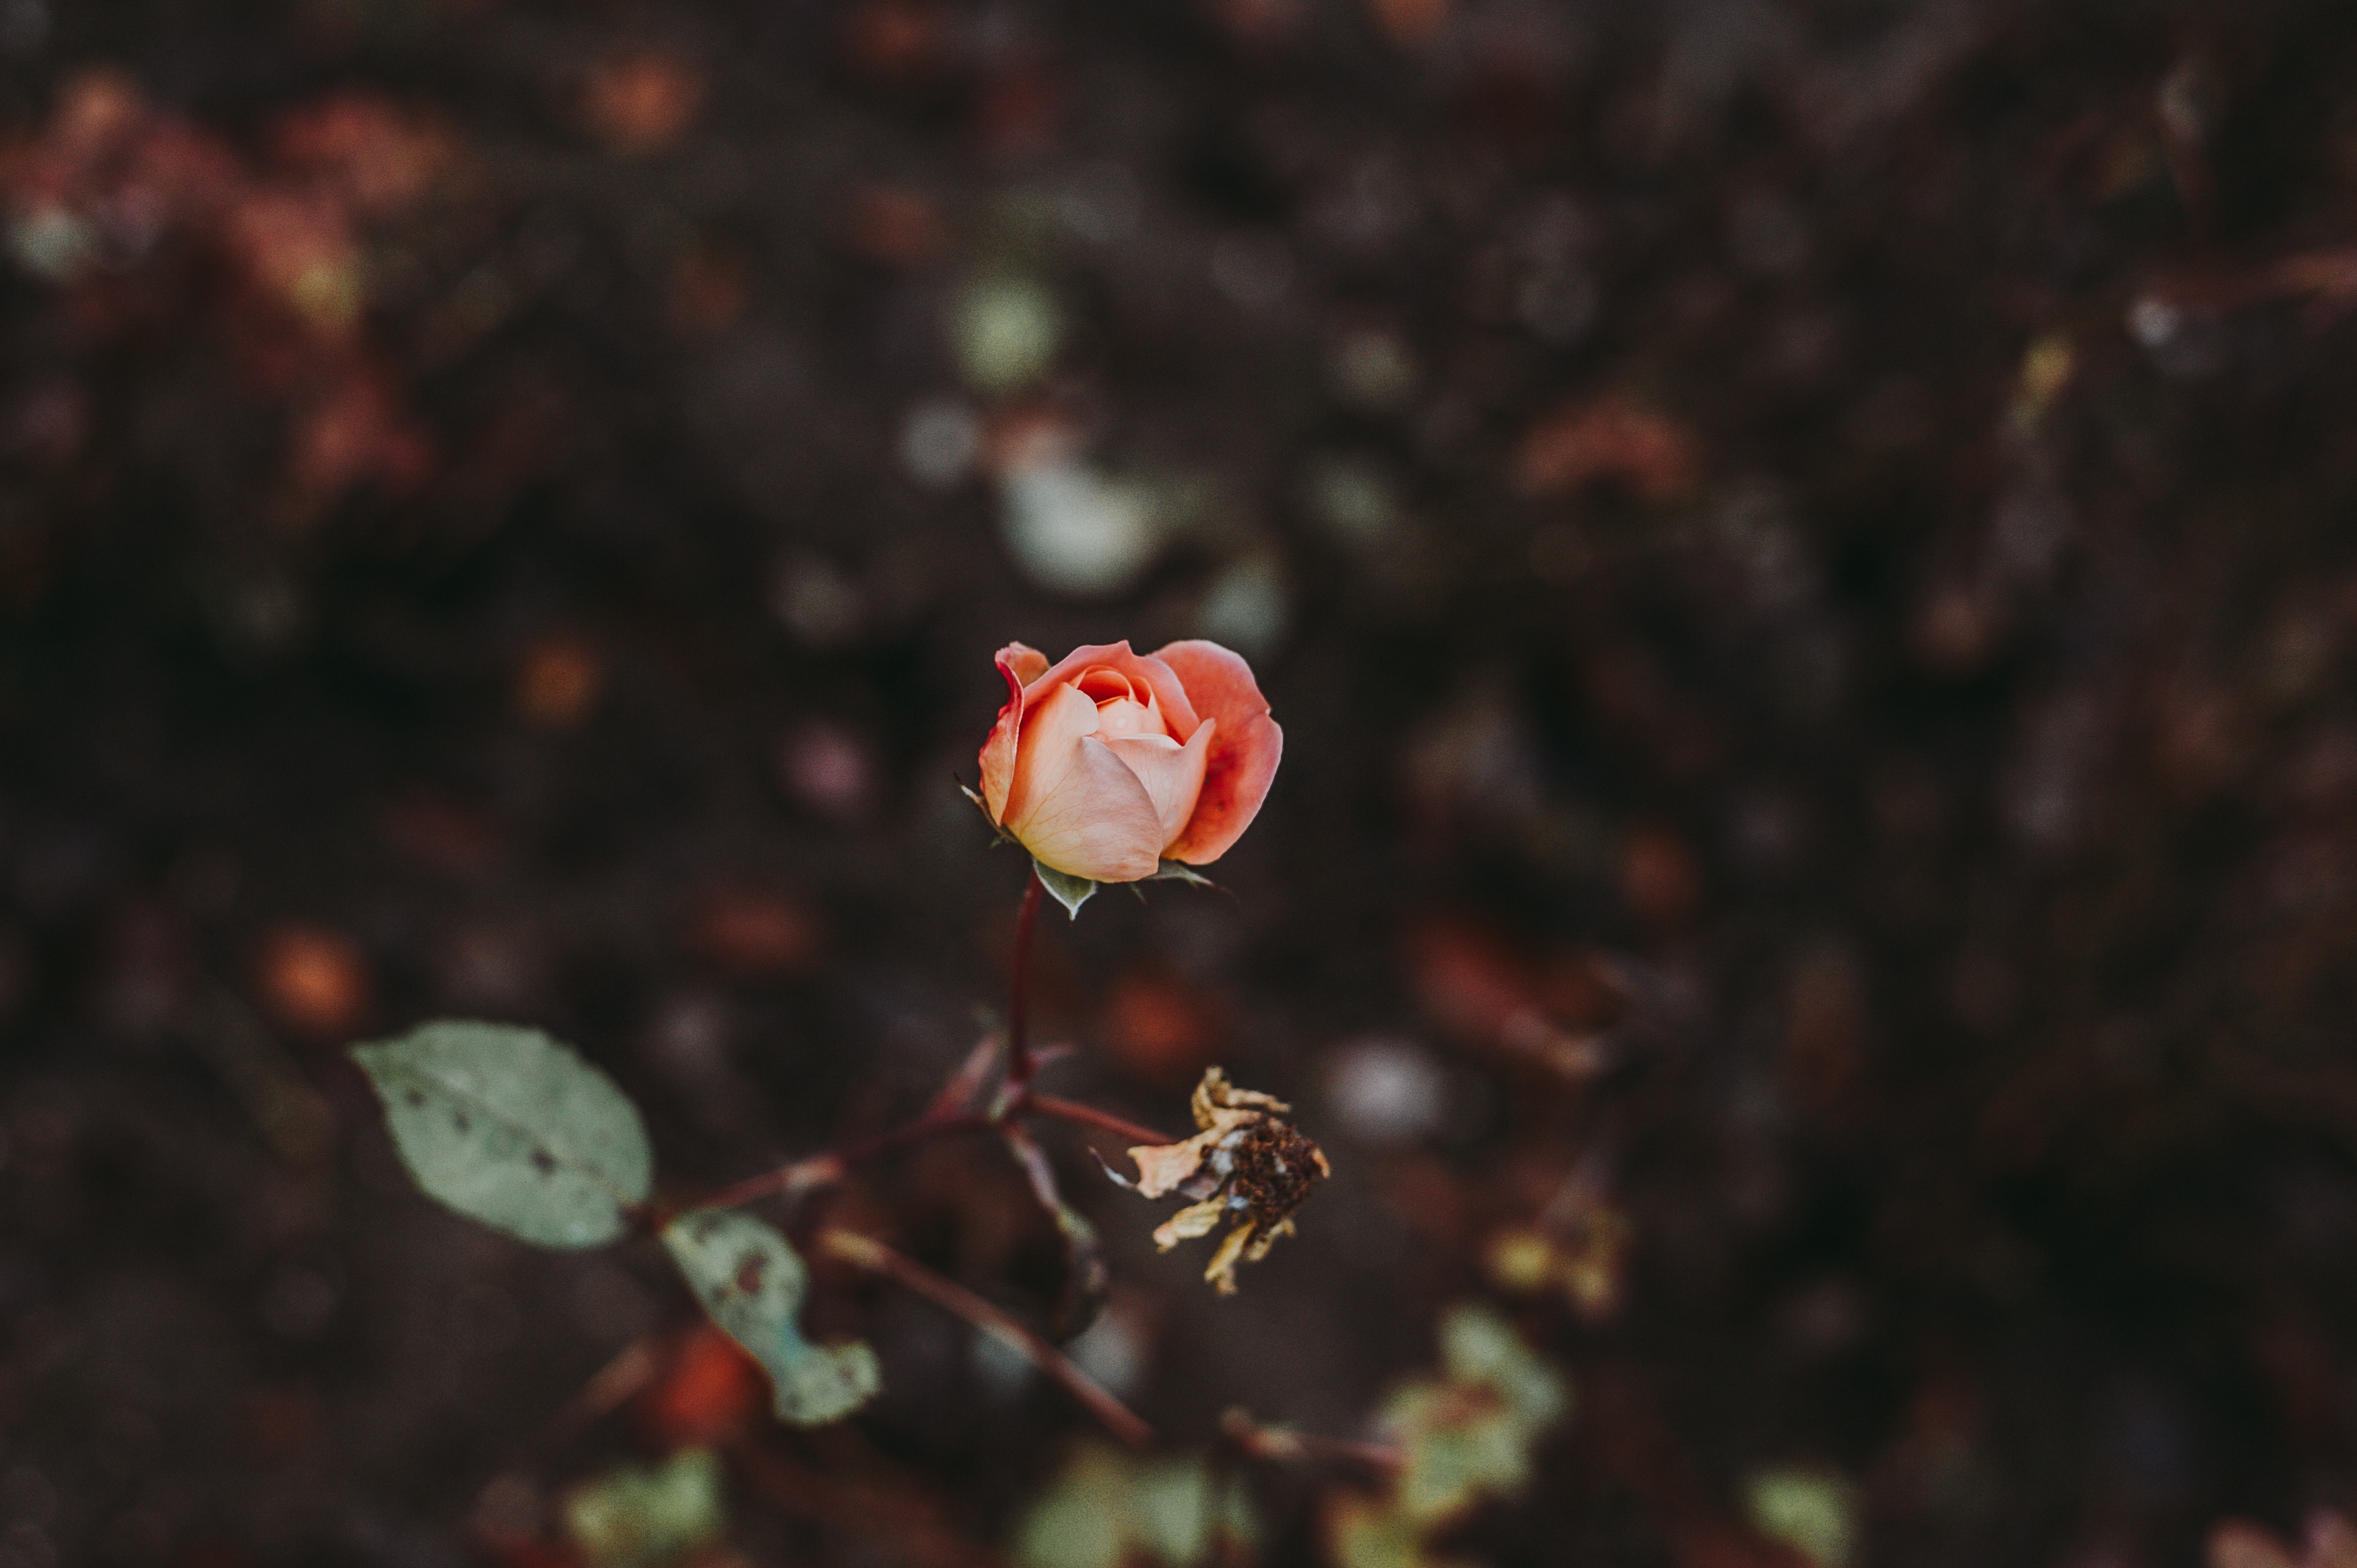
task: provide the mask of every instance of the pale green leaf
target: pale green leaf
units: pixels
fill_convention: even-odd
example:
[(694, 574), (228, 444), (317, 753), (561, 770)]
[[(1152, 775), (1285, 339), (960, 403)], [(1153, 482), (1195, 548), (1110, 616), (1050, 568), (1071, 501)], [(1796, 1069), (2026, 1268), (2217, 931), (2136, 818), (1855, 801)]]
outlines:
[(1382, 1414), (1406, 1454), (1393, 1498), (1401, 1514), (1423, 1527), (1437, 1526), (1491, 1497), (1508, 1496), (1521, 1489), (1531, 1475), (1531, 1447), (1542, 1431), (1561, 1415), (1568, 1402), (1559, 1375), (1528, 1350), (1505, 1321), (1479, 1307), (1459, 1307), (1441, 1326), (1445, 1378), (1412, 1380), (1394, 1391)]
[(1453, 1382), (1490, 1385), (1499, 1391), (1514, 1420), (1533, 1434), (1563, 1414), (1567, 1400), (1562, 1378), (1552, 1367), (1530, 1351), (1507, 1321), (1480, 1307), (1459, 1306), (1444, 1320), (1441, 1334), (1443, 1365)]
[(1070, 875), (1034, 859), (1035, 873), (1046, 890), (1066, 908), (1070, 917), (1076, 920), (1080, 908), (1097, 891), (1099, 886), (1095, 881)]
[(1167, 859), (1160, 861), (1157, 871), (1146, 880), (1173, 880), (1205, 887), (1216, 887), (1216, 884), (1186, 863)]
[(800, 1424), (822, 1424), (846, 1416), (881, 1390), (880, 1372), (874, 1351), (862, 1340), (834, 1346), (813, 1344), (802, 1336), (795, 1321), (807, 1290), (807, 1268), (784, 1237), (761, 1220), (730, 1209), (694, 1209), (676, 1217), (663, 1230), (663, 1240), (677, 1266), (711, 1317), (761, 1364), (772, 1380), (774, 1411), (780, 1419)]
[(393, 1041), (353, 1047), (350, 1054), (370, 1078), (385, 1108), (388, 1124), (400, 1155), (424, 1191), (462, 1214), (529, 1242), (554, 1248), (585, 1248), (610, 1241), (623, 1232), (630, 1210), (646, 1201), (651, 1184), (651, 1152), (637, 1109), (601, 1070), (537, 1030), (489, 1023), (438, 1020)]
[(707, 1450), (687, 1448), (656, 1470), (620, 1467), (570, 1493), (564, 1504), (565, 1524), (575, 1543), (594, 1568), (653, 1568), (676, 1561), (721, 1534), (726, 1523), (722, 1466), (717, 1457)]
[[(1214, 1522), (1208, 1492), (1211, 1483), (1206, 1464), (1196, 1458), (1146, 1461), (1093, 1442), (1081, 1444), (1018, 1526), (1011, 1555), (1020, 1568), (1126, 1568), (1146, 1563), (1163, 1568), (1188, 1568), (1209, 1556), (1206, 1526)], [(1247, 1494), (1232, 1480), (1217, 1513), (1216, 1529), (1231, 1540), (1248, 1542), (1254, 1538), (1254, 1523)]]
[(1337, 1568), (1459, 1568), (1459, 1560), (1434, 1555), (1427, 1547), (1425, 1530), (1392, 1500), (1368, 1498), (1341, 1489), (1329, 1495), (1325, 1510), (1329, 1550)]

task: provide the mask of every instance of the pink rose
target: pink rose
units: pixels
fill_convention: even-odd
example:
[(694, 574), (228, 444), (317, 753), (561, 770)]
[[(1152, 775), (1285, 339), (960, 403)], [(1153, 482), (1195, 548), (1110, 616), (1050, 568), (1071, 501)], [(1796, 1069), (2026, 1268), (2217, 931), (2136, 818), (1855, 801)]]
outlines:
[(1053, 666), (1038, 650), (1012, 642), (996, 656), (1010, 693), (980, 755), (983, 801), (993, 822), (1052, 870), (1092, 881), (1124, 882), (1152, 876), (1165, 859), (1202, 865), (1217, 860), (1246, 829), (1261, 807), (1279, 762), (1283, 736), (1243, 658), (1209, 640), (1182, 640), (1141, 657), (1125, 642), (1082, 647)]

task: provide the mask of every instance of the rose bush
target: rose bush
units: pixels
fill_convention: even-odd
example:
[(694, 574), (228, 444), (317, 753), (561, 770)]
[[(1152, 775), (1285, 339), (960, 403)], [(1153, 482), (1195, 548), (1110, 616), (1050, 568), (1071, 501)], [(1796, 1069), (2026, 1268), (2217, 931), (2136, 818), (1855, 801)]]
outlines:
[(1010, 693), (980, 755), (983, 802), (993, 822), (1051, 870), (1091, 881), (1126, 882), (1154, 875), (1165, 859), (1200, 866), (1216, 861), (1239, 837), (1259, 811), (1279, 762), (1283, 736), (1243, 659), (1222, 646), (1204, 640), (1181, 640), (1141, 657), (1126, 643), (1082, 646), (1051, 666), (1044, 655), (1017, 642), (1000, 650), (996, 660)]

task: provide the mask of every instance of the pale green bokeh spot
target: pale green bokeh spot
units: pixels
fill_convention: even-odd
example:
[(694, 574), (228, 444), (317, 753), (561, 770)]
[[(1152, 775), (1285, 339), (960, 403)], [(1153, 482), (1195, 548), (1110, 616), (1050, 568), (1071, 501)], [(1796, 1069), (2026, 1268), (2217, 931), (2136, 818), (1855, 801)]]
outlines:
[(1780, 1467), (1755, 1473), (1747, 1483), (1745, 1501), (1751, 1524), (1763, 1535), (1790, 1545), (1822, 1568), (1846, 1568), (1855, 1543), (1856, 1490), (1850, 1482), (1832, 1471), (1804, 1467)]
[(969, 287), (956, 304), (952, 328), (952, 345), (961, 368), (969, 382), (981, 392), (997, 393), (1014, 391), (1039, 377), (1050, 364), (1062, 335), (1061, 313), (1052, 294), (1040, 284), (1020, 276), (981, 280)]

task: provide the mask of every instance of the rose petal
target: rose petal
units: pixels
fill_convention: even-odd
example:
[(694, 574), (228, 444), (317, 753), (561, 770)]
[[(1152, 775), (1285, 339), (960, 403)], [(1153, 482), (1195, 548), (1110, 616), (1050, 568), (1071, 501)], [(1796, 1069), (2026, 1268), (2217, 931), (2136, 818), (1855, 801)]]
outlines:
[(1023, 670), (1033, 664), (1045, 665), (1044, 656), (1020, 643), (1011, 643), (997, 652), (995, 664), (1007, 684), (1009, 695), (980, 753), (982, 795), (994, 824), (1003, 822), (1017, 757), (1018, 738), (1024, 710)]
[(1277, 1239), (1296, 1233), (1293, 1220), (1288, 1218), (1268, 1230), (1260, 1233), (1244, 1252), (1244, 1262), (1257, 1262), (1264, 1259)]
[(1213, 1256), (1204, 1276), (1215, 1285), (1220, 1294), (1234, 1294), (1238, 1288), (1234, 1270), (1239, 1257), (1252, 1237), (1254, 1226), (1249, 1221), (1230, 1231)]
[(1282, 1114), (1291, 1112), (1290, 1104), (1264, 1092), (1243, 1090), (1226, 1079), (1222, 1067), (1207, 1067), (1190, 1098), (1190, 1109), (1199, 1127), (1226, 1126), (1260, 1120), (1259, 1114), (1241, 1115), (1237, 1112), (1264, 1111)]
[(1049, 684), (1068, 679), (1091, 667), (1102, 666), (1118, 672), (1149, 691), (1172, 737), (1183, 743), (1191, 737), (1200, 721), (1197, 710), (1180, 676), (1158, 656), (1139, 656), (1125, 641), (1104, 645), (1083, 645), (1041, 674), (1026, 679), (1027, 702), (1036, 702)]
[(1195, 1174), (1217, 1133), (1217, 1129), (1167, 1146), (1133, 1146), (1127, 1151), (1140, 1172), (1135, 1187), (1143, 1197), (1159, 1197), (1174, 1190)]
[(1050, 662), (1042, 652), (1018, 641), (1010, 643), (1001, 652), (1001, 657), (1006, 659), (1019, 679), (1028, 686), (1047, 671)]
[(1152, 1236), (1160, 1251), (1168, 1251), (1181, 1240), (1199, 1238), (1209, 1233), (1228, 1211), (1225, 1199), (1213, 1198), (1191, 1206), (1178, 1211), (1156, 1229)]
[(1157, 811), (1165, 845), (1175, 841), (1185, 829), (1196, 810), (1216, 728), (1214, 724), (1203, 723), (1184, 747), (1165, 736), (1104, 736), (1103, 742), (1141, 780)]
[(1143, 783), (1095, 735), (1096, 707), (1070, 685), (1057, 685), (1027, 713), (1001, 825), (1044, 864), (1068, 875), (1101, 881), (1132, 881), (1151, 875), (1158, 868), (1162, 825)]
[(1176, 673), (1199, 715), (1219, 725), (1193, 817), (1178, 841), (1165, 846), (1165, 857), (1193, 865), (1210, 865), (1225, 853), (1250, 824), (1265, 800), (1282, 755), (1282, 736), (1245, 661), (1232, 651), (1206, 640), (1193, 639), (1170, 643), (1146, 661), (1159, 661)]

